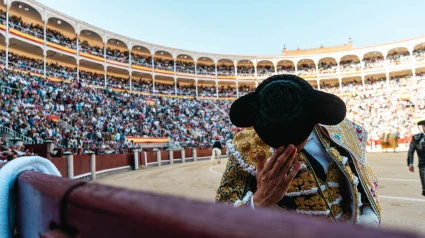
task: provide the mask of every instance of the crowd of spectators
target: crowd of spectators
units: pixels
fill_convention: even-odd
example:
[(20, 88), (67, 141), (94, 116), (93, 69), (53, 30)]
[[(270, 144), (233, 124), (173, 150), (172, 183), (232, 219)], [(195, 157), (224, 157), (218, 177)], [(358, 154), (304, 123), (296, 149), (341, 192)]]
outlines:
[(387, 64), (391, 66), (402, 65), (402, 64), (406, 64), (410, 63), (410, 56), (409, 52), (405, 51), (407, 52), (395, 52), (387, 56)]
[(373, 55), (372, 57), (366, 58), (362, 61), (364, 66), (364, 69), (372, 69), (381, 68), (385, 67), (385, 62), (383, 57), (381, 56), (377, 56)]
[[(224, 140), (231, 137), (234, 129), (227, 116), (231, 101), (221, 100), (217, 101), (182, 98), (160, 97), (156, 94), (174, 95), (175, 91), (174, 84), (155, 82), (155, 90), (153, 95), (149, 96), (116, 91), (111, 88), (128, 88), (128, 78), (121, 78), (107, 75), (106, 87), (104, 75), (80, 70), (80, 81), (74, 80), (76, 69), (54, 64), (48, 64), (48, 74), (53, 74), (70, 79), (71, 83), (47, 81), (40, 77), (21, 71), (13, 70), (18, 69), (32, 72), (43, 67), (40, 61), (11, 53), (8, 58), (12, 66), (10, 70), (0, 69), (0, 84), (1, 88), (0, 105), (0, 124), (28, 137), (36, 143), (40, 143), (44, 140), (53, 139), (57, 147), (66, 147), (91, 149), (96, 148), (102, 153), (115, 153), (121, 148), (130, 146), (125, 141), (126, 136), (160, 137), (169, 137), (181, 145), (205, 146), (216, 136)], [(366, 127), (373, 137), (377, 137), (385, 130), (399, 130), (402, 136), (409, 136), (415, 130), (413, 119), (420, 115), (425, 107), (425, 73), (415, 75), (419, 85), (413, 85), (411, 74), (390, 77), (388, 86), (386, 78), (365, 78), (365, 93), (361, 81), (343, 81), (341, 86), (337, 83), (327, 83), (323, 81), (320, 86), (321, 90), (336, 94), (347, 93), (341, 96), (347, 104), (348, 113), (347, 117)], [(215, 86), (200, 86), (198, 90), (200, 97), (236, 97), (235, 87), (221, 86), (217, 90)], [(177, 85), (178, 95), (196, 96), (196, 85)], [(141, 79), (132, 81), (135, 90), (144, 91), (152, 91), (152, 82)], [(242, 84), (238, 89), (240, 96), (253, 91), (254, 87)], [(399, 96), (407, 91), (410, 97), (406, 99)], [(50, 115), (58, 116), (59, 121), (53, 120)], [(103, 86), (98, 88), (88, 87), (90, 85)]]
[(274, 74), (275, 74), (274, 66), (272, 65), (258, 65), (257, 68), (257, 75), (260, 76), (270, 76)]
[(214, 76), (215, 74), (215, 65), (213, 64), (209, 64), (209, 65), (201, 63), (198, 63), (197, 66), (197, 74), (200, 75), (210, 75)]
[(80, 42), (79, 47), (79, 51), (82, 52), (94, 55), (100, 57), (104, 57), (104, 50), (103, 46), (101, 47), (96, 45), (92, 45), (87, 41), (82, 41), (84, 42)]
[(295, 74), (295, 68), (294, 66), (282, 65), (277, 65), (277, 73), (280, 74)]
[(152, 67), (152, 58), (151, 56), (143, 55), (132, 53), (131, 52), (132, 60), (132, 64), (147, 67)]
[(359, 71), (361, 70), (361, 66), (360, 61), (356, 61), (351, 59), (347, 60), (341, 60), (340, 65), (340, 70), (342, 73), (347, 72)]
[(246, 66), (241, 65), (237, 66), (238, 77), (239, 76), (250, 76), (255, 75), (255, 70), (254, 66)]
[(298, 76), (311, 75), (315, 75), (316, 73), (316, 69), (315, 64), (302, 64), (297, 66), (297, 72)]
[(176, 63), (176, 72), (183, 73), (191, 74), (195, 74), (195, 64), (192, 62), (188, 62), (180, 60), (177, 60)]
[(219, 64), (218, 66), (217, 64), (217, 72), (218, 76), (234, 76), (235, 74), (235, 69), (234, 65), (223, 64)]
[(160, 58), (154, 58), (154, 65), (155, 69), (165, 70), (168, 71), (173, 71), (174, 73), (174, 62), (175, 61), (166, 59)]
[(53, 29), (47, 28), (46, 31), (47, 36), (46, 37), (48, 41), (73, 49), (77, 49), (77, 40), (76, 36), (72, 38), (66, 36), (60, 32), (58, 31)]
[(29, 23), (24, 22), (21, 17), (14, 15), (10, 16), (9, 17), (9, 27), (28, 34), (41, 39), (44, 39), (44, 28), (43, 26), (39, 24)]
[(129, 62), (129, 52), (128, 50), (124, 51), (119, 50), (119, 49), (107, 47), (106, 51), (106, 55), (107, 59), (108, 59), (128, 64)]
[(186, 96), (196, 96), (196, 85), (192, 84), (188, 84), (182, 85), (178, 83), (177, 86), (177, 95)]
[(6, 138), (0, 138), (1, 149), (0, 154), (0, 163), (3, 163), (8, 162), (14, 159), (25, 156), (32, 156), (37, 154), (32, 153), (30, 150), (25, 148), (25, 146), (16, 146), (12, 145), (7, 147)]
[(236, 98), (237, 96), (237, 92), (235, 87), (230, 85), (226, 86), (223, 85), (218, 88), (218, 96), (224, 98)]
[(338, 66), (336, 62), (322, 62), (318, 64), (319, 73), (322, 74), (333, 74), (337, 73), (338, 69)]

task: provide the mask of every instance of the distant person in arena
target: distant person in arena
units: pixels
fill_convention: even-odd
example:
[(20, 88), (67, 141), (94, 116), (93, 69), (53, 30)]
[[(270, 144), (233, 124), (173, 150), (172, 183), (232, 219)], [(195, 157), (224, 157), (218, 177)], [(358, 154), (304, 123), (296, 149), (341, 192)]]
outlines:
[(316, 90), (305, 80), (293, 75), (277, 75), (269, 78), (260, 84), (256, 90), (236, 100), (232, 105), (230, 111), (230, 119), (235, 126), (247, 129), (236, 134), (233, 140), (226, 142), (229, 159), (216, 196), (216, 200), (230, 204), (236, 207), (264, 208), (288, 210), (300, 214), (310, 215), (337, 222), (354, 223), (378, 227), (381, 219), (381, 210), (377, 194), (378, 182), (366, 160), (367, 131), (345, 118), (346, 107), (343, 101), (337, 96)]
[(222, 147), (220, 140), (219, 140), (217, 136), (216, 139), (213, 145), (212, 154), (211, 160), (212, 159), (213, 161), (214, 166), (215, 164), (215, 159), (219, 165), (221, 163)]
[(418, 157), (418, 167), (420, 175), (420, 177), (422, 185), (422, 195), (425, 196), (425, 120), (421, 120), (423, 121), (418, 122), (418, 126), (422, 126), (422, 133), (417, 134), (413, 136), (412, 141), (411, 141), (408, 153), (407, 163), (411, 172), (414, 172), (414, 153), (416, 150)]

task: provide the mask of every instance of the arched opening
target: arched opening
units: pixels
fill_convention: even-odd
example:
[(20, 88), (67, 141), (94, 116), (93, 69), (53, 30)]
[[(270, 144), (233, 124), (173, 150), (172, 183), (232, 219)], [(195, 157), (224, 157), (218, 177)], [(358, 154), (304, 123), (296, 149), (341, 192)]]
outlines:
[(320, 74), (336, 74), (338, 69), (338, 67), (336, 59), (331, 57), (327, 57), (319, 60), (318, 68)]
[(216, 83), (215, 81), (207, 80), (198, 80), (198, 97), (211, 97), (216, 98), (217, 96), (217, 92)]
[(293, 62), (289, 60), (282, 60), (278, 62), (277, 67), (277, 73), (280, 74), (295, 74), (295, 66), (294, 62)]
[(195, 80), (191, 79), (179, 78), (177, 80), (177, 95), (184, 96), (191, 96), (196, 97), (196, 84)]
[(255, 91), (256, 87), (254, 82), (238, 82), (238, 89), (239, 97), (243, 96), (251, 92)]
[(44, 75), (44, 63), (43, 50), (39, 47), (16, 39), (12, 38), (9, 41), (9, 52), (8, 57), (9, 63), (9, 67), (11, 67), (22, 70), (28, 72)]
[(359, 93), (363, 91), (363, 85), (362, 80), (360, 76), (356, 76), (358, 77), (350, 77), (342, 78), (341, 82), (342, 86), (341, 92), (344, 93)]
[(382, 74), (378, 74), (366, 75), (365, 78), (365, 90), (368, 91), (374, 91), (383, 89), (387, 88), (387, 81), (385, 73), (380, 73)]
[(73, 57), (59, 53), (54, 51), (49, 50), (47, 51), (46, 60), (46, 72), (47, 76), (58, 79), (68, 80), (73, 81), (77, 79), (77, 74), (76, 59)]
[(48, 19), (46, 30), (46, 37), (47, 41), (56, 44), (63, 46), (70, 49), (76, 50), (77, 48), (77, 35), (76, 37), (75, 29), (67, 22), (63, 20), (58, 18), (53, 17)]
[(213, 60), (207, 57), (202, 57), (198, 59), (197, 64), (197, 73), (198, 77), (202, 77), (215, 78), (215, 65)]
[(275, 74), (275, 69), (273, 63), (270, 61), (264, 60), (257, 63), (257, 75), (258, 79), (265, 79)]
[(340, 83), (338, 79), (337, 78), (333, 78), (331, 79), (321, 80), (319, 81), (320, 85), (320, 90), (325, 92), (330, 93), (337, 95), (341, 94), (340, 93)]
[(154, 85), (154, 93), (157, 94), (162, 95), (175, 95), (175, 82), (173, 78), (172, 77), (160, 76), (155, 76)]
[(133, 71), (132, 74), (132, 89), (134, 93), (142, 92), (148, 93), (152, 93), (153, 91), (153, 80), (152, 75), (139, 72), (135, 71)]
[(236, 82), (222, 81), (224, 82), (218, 82), (218, 94), (219, 98), (235, 98), (237, 97)]
[(174, 60), (171, 54), (167, 52), (163, 51), (157, 51), (154, 56), (154, 66), (155, 72), (161, 73), (165, 73), (174, 74)]
[[(100, 57), (96, 59), (98, 60), (103, 60), (104, 58), (104, 44), (101, 36), (98, 34), (90, 30), (82, 30), (79, 35), (79, 50), (80, 52)], [(80, 54), (80, 56), (85, 56), (84, 54)]]
[(394, 71), (389, 73), (389, 86), (392, 88), (396, 88), (410, 86), (412, 85), (412, 77), (413, 75), (411, 70), (402, 70), (400, 71)]
[(123, 69), (109, 66), (107, 68), (107, 87), (110, 88), (121, 90), (125, 89), (126, 90), (130, 90), (130, 79), (128, 70)]
[(239, 80), (255, 80), (255, 68), (253, 62), (249, 60), (239, 60), (237, 64), (237, 75)]
[(146, 47), (140, 46), (134, 46), (132, 49), (131, 55), (132, 57), (132, 67), (136, 69), (145, 70), (151, 71), (152, 65), (152, 56), (150, 52)]
[(0, 64), (2, 65), (6, 65), (6, 51), (5, 36), (1, 34), (0, 35)]
[(384, 58), (381, 52), (375, 51), (367, 53), (366, 53), (363, 58), (363, 62), (364, 68), (365, 70), (383, 68), (384, 66)]
[(179, 75), (185, 75), (194, 76), (195, 72), (195, 65), (194, 60), (191, 56), (182, 54), (180, 55), (178, 55), (176, 61), (176, 73)]
[(393, 66), (409, 64), (410, 62), (410, 54), (407, 48), (403, 47), (397, 47), (399, 48), (394, 48), (389, 51), (387, 55), (387, 61), (388, 65)]
[(217, 71), (218, 77), (219, 79), (232, 78), (232, 79), (235, 78), (235, 68), (234, 63), (232, 60), (226, 59), (220, 59), (218, 62), (217, 67)]
[(413, 57), (414, 57), (416, 62), (418, 62), (425, 61), (425, 42), (423, 43), (421, 43), (415, 46), (413, 52)]
[(316, 70), (316, 66), (313, 60), (309, 59), (304, 59), (299, 61), (298, 60), (297, 69), (297, 75), (304, 78), (315, 78), (317, 73)]
[(361, 71), (361, 67), (360, 60), (357, 55), (345, 55), (347, 56), (343, 56), (340, 61), (340, 68), (341, 74), (355, 73)]
[(82, 59), (80, 60), (79, 69), (79, 81), (84, 84), (87, 85), (93, 85), (101, 87), (105, 87), (105, 77), (104, 66), (100, 64), (89, 61)]
[(21, 32), (35, 37), (40, 39), (44, 39), (44, 25), (40, 13), (30, 5), (20, 2), (13, 2), (10, 8), (9, 17), (9, 26), (13, 34), (13, 29)]
[(116, 61), (124, 64), (128, 64), (129, 62), (129, 55), (128, 46), (122, 41), (118, 39), (110, 39), (107, 41), (106, 48), (106, 58), (109, 60)]

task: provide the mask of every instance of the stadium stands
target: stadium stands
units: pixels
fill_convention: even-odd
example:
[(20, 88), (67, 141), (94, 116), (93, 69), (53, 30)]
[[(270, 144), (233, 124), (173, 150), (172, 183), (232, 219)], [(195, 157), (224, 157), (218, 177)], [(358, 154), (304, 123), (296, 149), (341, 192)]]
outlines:
[[(366, 127), (374, 138), (384, 130), (399, 129), (402, 137), (408, 137), (415, 129), (414, 123), (416, 118), (422, 117), (425, 94), (421, 88), (425, 78), (425, 38), (418, 38), (395, 43), (359, 49), (349, 49), (344, 51), (320, 48), (320, 54), (304, 50), (286, 51), (280, 56), (254, 56), (220, 55), (186, 51), (151, 45), (116, 35), (107, 37), (107, 32), (91, 26), (83, 22), (78, 22), (80, 31), (76, 35), (74, 20), (55, 12), (55, 18), (46, 19), (50, 23), (43, 25), (41, 16), (51, 11), (34, 1), (19, 8), (19, 4), (13, 4), (8, 8), (0, 9), (0, 38), (1, 88), (2, 124), (8, 126), (38, 142), (52, 138), (59, 147), (83, 147), (116, 148), (125, 146), (124, 139), (128, 136), (151, 137), (169, 137), (183, 145), (188, 144), (205, 145), (217, 136), (224, 140), (231, 137), (235, 129), (228, 120), (227, 113), (233, 100), (254, 90), (261, 81), (274, 74), (296, 74), (308, 80), (315, 88), (341, 96), (347, 102), (349, 118)], [(24, 17), (27, 11), (34, 17)], [(58, 121), (52, 121), (50, 116), (56, 116)]]

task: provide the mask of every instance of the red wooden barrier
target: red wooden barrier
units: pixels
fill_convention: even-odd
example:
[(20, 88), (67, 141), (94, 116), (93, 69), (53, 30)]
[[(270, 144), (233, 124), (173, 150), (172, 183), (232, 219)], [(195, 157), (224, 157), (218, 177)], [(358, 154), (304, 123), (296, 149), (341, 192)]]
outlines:
[(64, 157), (53, 157), (49, 159), (56, 167), (59, 171), (61, 173), (62, 177), (68, 177), (68, 166), (67, 159)]
[(133, 154), (127, 153), (129, 154), (107, 154), (97, 155), (96, 158), (96, 171), (99, 171), (109, 169), (122, 167), (126, 166), (130, 166), (134, 165)]
[[(245, 237), (249, 238), (268, 237), (283, 237), (306, 238), (318, 237), (371, 238), (413, 238), (419, 236), (376, 229), (367, 229), (363, 227), (343, 224), (333, 224), (326, 221), (284, 212), (261, 209), (254, 210), (241, 208), (234, 208), (221, 204), (213, 204), (162, 195), (133, 191), (92, 183), (78, 182), (29, 171), (21, 174), (18, 178), (17, 208), (18, 236), (25, 237), (36, 237), (47, 232), (51, 223), (55, 223), (74, 231), (77, 237), (186, 237)], [(64, 202), (63, 210), (60, 209), (61, 201), (67, 192), (71, 192), (69, 196)], [(64, 223), (60, 224), (60, 215)]]
[(193, 152), (192, 148), (185, 148), (185, 157), (188, 158), (193, 157)]
[(157, 162), (156, 156), (156, 152), (152, 151), (150, 152), (146, 152), (147, 157), (147, 161), (148, 163), (152, 163)]
[[(76, 176), (90, 172), (90, 155), (75, 155), (73, 156), (74, 168), (74, 176)], [(99, 155), (98, 155), (99, 157), (101, 156)]]
[(181, 159), (181, 151), (179, 150), (175, 151), (173, 151), (173, 159)]
[(165, 161), (169, 160), (169, 152), (167, 151), (162, 151), (160, 152), (161, 154), (161, 161)]
[(47, 158), (48, 152), (48, 148), (47, 144), (24, 144), (25, 148), (28, 149), (32, 152), (42, 157)]
[(212, 154), (212, 148), (205, 148), (203, 149), (198, 149), (197, 152), (197, 157), (210, 157)]

